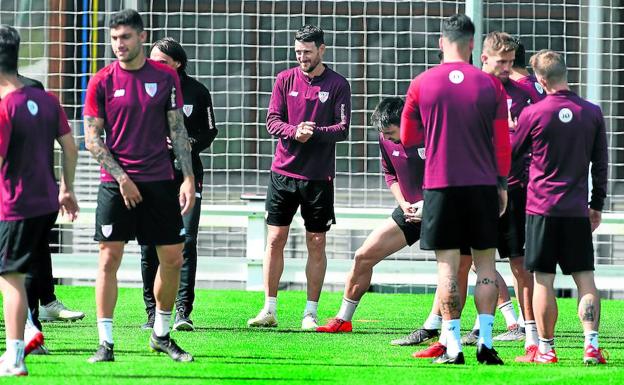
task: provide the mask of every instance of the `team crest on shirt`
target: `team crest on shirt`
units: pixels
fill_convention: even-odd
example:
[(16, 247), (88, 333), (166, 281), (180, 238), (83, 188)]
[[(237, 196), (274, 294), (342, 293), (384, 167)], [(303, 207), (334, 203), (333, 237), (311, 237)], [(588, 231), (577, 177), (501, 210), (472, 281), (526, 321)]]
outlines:
[(418, 148), (418, 154), (420, 158), (424, 160), (425, 159), (426, 159), (425, 151), (425, 147), (421, 147), (423, 148)]
[(193, 110), (193, 105), (191, 104), (185, 104), (183, 107), (183, 111), (185, 116), (188, 117), (192, 114)]
[(107, 238), (112, 234), (113, 229), (113, 225), (109, 225), (101, 225), (102, 234)]
[(537, 82), (534, 82), (535, 89), (541, 94), (544, 94), (544, 90), (542, 86)]
[(31, 115), (35, 116), (38, 112), (38, 107), (37, 103), (31, 100), (28, 100), (27, 103), (27, 107)]
[(573, 116), (573, 114), (571, 110), (567, 108), (562, 108), (559, 112), (558, 116), (560, 121), (564, 123), (568, 123), (572, 120)]
[(325, 103), (327, 101), (329, 96), (329, 92), (321, 91), (320, 90), (318, 94), (319, 100), (323, 103)]
[(144, 83), (145, 90), (147, 94), (151, 97), (154, 97), (157, 91), (157, 83)]
[(459, 84), (463, 82), (464, 78), (464, 74), (459, 70), (454, 70), (449, 73), (449, 80), (454, 84)]

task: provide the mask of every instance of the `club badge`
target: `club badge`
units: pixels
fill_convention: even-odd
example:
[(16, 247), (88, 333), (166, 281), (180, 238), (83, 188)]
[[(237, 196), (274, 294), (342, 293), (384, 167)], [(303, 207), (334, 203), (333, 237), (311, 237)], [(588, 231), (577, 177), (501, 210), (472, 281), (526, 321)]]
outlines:
[(144, 85), (146, 93), (151, 97), (154, 97), (157, 91), (157, 83), (145, 83)]

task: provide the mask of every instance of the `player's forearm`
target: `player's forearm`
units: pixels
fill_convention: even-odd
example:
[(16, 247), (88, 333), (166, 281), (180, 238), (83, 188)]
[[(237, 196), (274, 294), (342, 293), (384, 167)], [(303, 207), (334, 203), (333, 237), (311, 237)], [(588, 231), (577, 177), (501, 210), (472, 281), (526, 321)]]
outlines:
[(170, 137), (173, 150), (179, 165), (180, 165), (180, 169), (185, 177), (193, 177), (193, 173), (191, 157), (191, 148), (187, 131), (184, 125), (182, 115), (180, 110), (172, 110), (167, 112), (168, 123), (170, 130)]
[(346, 140), (348, 138), (349, 124), (346, 122), (341, 122), (334, 125), (323, 127), (315, 127), (313, 137), (315, 137), (319, 140), (327, 142), (338, 142)]
[(78, 153), (75, 147), (70, 150), (63, 149), (62, 171), (63, 170), (61, 182), (61, 189), (65, 191), (73, 191), (75, 175), (76, 166), (77, 166)]
[(87, 116), (85, 119), (85, 145), (95, 159), (105, 171), (109, 173), (118, 182), (120, 183), (128, 176), (116, 161), (107, 147), (101, 137), (103, 130), (103, 120)]
[[(391, 192), (399, 204), (401, 204), (406, 201), (401, 191), (400, 187), (398, 183), (394, 183), (389, 186)], [(410, 203), (415, 203), (413, 202), (407, 202)]]
[(288, 123), (284, 122), (278, 114), (274, 112), (269, 111), (266, 122), (267, 130), (269, 134), (276, 137), (280, 137), (288, 139), (294, 139), (297, 131), (297, 127)]

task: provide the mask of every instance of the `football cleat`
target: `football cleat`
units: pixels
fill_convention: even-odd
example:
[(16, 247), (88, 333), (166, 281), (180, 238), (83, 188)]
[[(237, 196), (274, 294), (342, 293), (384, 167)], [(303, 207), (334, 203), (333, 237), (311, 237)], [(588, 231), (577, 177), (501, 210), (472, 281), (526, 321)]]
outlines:
[(539, 351), (537, 352), (535, 357), (534, 362), (540, 364), (550, 364), (557, 363), (558, 361), (555, 350), (551, 349), (549, 352), (545, 353), (540, 353)]
[(23, 376), (28, 376), (28, 371), (23, 360), (19, 364), (15, 365), (9, 364), (4, 362), (0, 363), (0, 377)]
[(247, 323), (249, 327), (277, 327), (278, 323), (276, 315), (272, 313), (266, 312), (262, 309), (259, 314), (254, 318), (248, 320)]
[(178, 311), (176, 312), (175, 321), (173, 326), (173, 330), (180, 331), (193, 331), (196, 329), (195, 328), (191, 319), (187, 316), (185, 314), (183, 311)]
[(318, 326), (318, 321), (316, 316), (312, 314), (307, 314), (303, 317), (301, 326), (302, 330), (309, 330), (313, 331), (317, 330)]
[(412, 357), (417, 358), (436, 358), (441, 356), (446, 353), (446, 346), (445, 346), (439, 342), (435, 342), (427, 348), (423, 350), (412, 353)]
[(502, 360), (498, 355), (498, 354), (494, 348), (489, 348), (482, 344), (477, 347), (477, 354), (476, 352), (477, 362), (488, 365), (502, 365), (504, 364)]
[(38, 317), (40, 321), (75, 321), (83, 319), (86, 315), (82, 312), (78, 311), (73, 311), (69, 309), (61, 302), (57, 300), (55, 300), (50, 303), (46, 305), (39, 307), (39, 317)]
[(345, 333), (352, 332), (352, 322), (343, 320), (339, 318), (332, 318), (328, 324), (316, 328), (316, 332), (331, 333)]
[(114, 353), (113, 349), (115, 345), (107, 342), (108, 341), (103, 341), (99, 346), (95, 354), (87, 360), (89, 363), (106, 362), (114, 362)]
[(509, 326), (507, 331), (501, 334), (494, 337), (493, 340), (500, 341), (521, 341), (525, 339), (525, 333), (521, 329), (517, 323), (513, 325)]
[(397, 339), (391, 341), (391, 345), (400, 346), (408, 346), (417, 345), (422, 343), (433, 339), (439, 336), (438, 330), (434, 329), (428, 329), (422, 328), (412, 332), (408, 335), (401, 338)]
[(585, 349), (583, 361), (585, 365), (607, 364), (605, 356), (606, 354), (608, 357), (607, 352), (600, 348), (596, 350), (592, 345), (588, 345)]
[(170, 338), (169, 334), (163, 337), (157, 337), (152, 333), (150, 338), (149, 345), (152, 351), (159, 353), (166, 353), (169, 357), (175, 361), (180, 362), (192, 362), (194, 359), (192, 355), (180, 348), (174, 340)]
[(445, 353), (437, 357), (432, 360), (432, 363), (437, 364), (459, 364), (457, 365), (465, 364), (465, 360), (464, 357), (463, 352), (459, 352), (456, 357), (452, 357)]
[(147, 319), (147, 320), (141, 327), (142, 330), (149, 330), (153, 329), (154, 324), (155, 320), (155, 310), (149, 310), (147, 313), (148, 318)]
[(523, 356), (519, 356), (515, 358), (515, 362), (526, 363), (531, 363), (535, 361), (536, 356), (538, 353), (538, 346), (536, 345), (531, 345), (525, 348), (525, 355)]
[(476, 345), (478, 341), (479, 337), (479, 329), (474, 329), (465, 335), (461, 337), (461, 341), (462, 345)]

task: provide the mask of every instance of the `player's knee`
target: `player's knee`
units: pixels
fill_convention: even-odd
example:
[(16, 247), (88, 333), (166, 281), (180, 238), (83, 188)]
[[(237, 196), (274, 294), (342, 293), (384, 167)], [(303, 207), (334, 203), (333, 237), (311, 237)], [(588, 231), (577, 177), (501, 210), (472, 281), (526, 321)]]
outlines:
[(326, 242), (325, 234), (323, 233), (308, 233), (306, 236), (306, 241), (308, 248), (308, 250), (319, 252), (323, 250), (324, 250)]
[(285, 245), (289, 234), (280, 232), (278, 233), (269, 233), (268, 237), (267, 238), (267, 247), (271, 248), (272, 249), (282, 249), (286, 246)]
[(183, 257), (181, 253), (177, 253), (173, 254), (174, 253), (170, 254), (167, 254), (160, 257), (160, 265), (165, 268), (175, 270), (180, 270), (182, 266), (183, 262)]
[(372, 260), (370, 251), (360, 248), (355, 252), (354, 261), (354, 270), (365, 269), (372, 268)]

